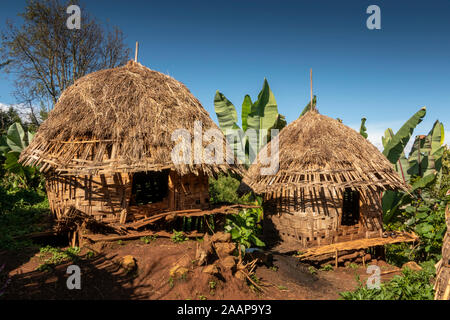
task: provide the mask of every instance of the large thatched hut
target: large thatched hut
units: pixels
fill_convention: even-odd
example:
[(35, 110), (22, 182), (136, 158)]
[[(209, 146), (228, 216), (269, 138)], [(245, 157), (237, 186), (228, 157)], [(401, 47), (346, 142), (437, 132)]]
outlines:
[[(187, 163), (174, 162), (172, 152), (179, 141), (173, 139), (172, 135), (178, 128), (186, 131), (194, 141), (194, 131), (218, 128), (200, 103), (184, 85), (171, 77), (149, 69), (131, 60), (126, 66), (91, 73), (81, 78), (63, 92), (57, 103), (27, 149), (21, 154), (20, 161), (25, 165), (37, 165), (45, 175), (47, 191), (51, 209), (58, 218), (62, 218), (68, 208), (72, 207), (103, 222), (124, 222), (141, 218), (162, 210), (202, 209), (209, 208), (208, 177), (221, 172), (241, 172), (239, 167), (226, 163), (218, 164), (193, 161), (194, 157)], [(222, 144), (226, 149), (226, 139), (222, 136)], [(204, 147), (209, 142), (203, 141), (200, 147)], [(201, 128), (195, 126), (201, 124)]]
[[(385, 189), (403, 189), (407, 187), (402, 181), (389, 161), (381, 154), (379, 150), (357, 132), (337, 120), (320, 114), (313, 109), (283, 129), (278, 136), (279, 156), (279, 170), (270, 174), (265, 174), (260, 170), (265, 166), (259, 160), (252, 164), (243, 181), (257, 193), (263, 195), (264, 215), (264, 235), (268, 243), (281, 244), (286, 248), (296, 250), (358, 239), (378, 237), (382, 236), (382, 219), (381, 196)], [(271, 156), (275, 138), (260, 151)]]

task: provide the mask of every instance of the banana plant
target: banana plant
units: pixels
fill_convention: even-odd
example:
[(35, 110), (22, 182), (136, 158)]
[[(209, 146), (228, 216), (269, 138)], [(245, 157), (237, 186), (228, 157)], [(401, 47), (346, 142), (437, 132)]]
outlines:
[(23, 166), (18, 162), (20, 154), (29, 144), (32, 140), (35, 134), (29, 131), (25, 131), (20, 123), (16, 122), (9, 127), (7, 133), (0, 138), (0, 154), (2, 154), (5, 159), (3, 166), (6, 171), (14, 175), (18, 179), (20, 184), (27, 187), (32, 187), (34, 182), (39, 180), (37, 168)]
[(364, 116), (361, 120), (360, 130), (360, 134), (366, 139), (368, 138), (367, 129), (365, 125), (366, 119)]
[[(311, 111), (311, 101), (308, 102), (308, 103), (302, 111), (299, 117), (299, 118), (309, 111), (310, 109)], [(314, 94), (312, 104), (313, 108), (316, 108), (317, 100), (316, 94), (315, 96)]]
[[(236, 108), (221, 92), (217, 91), (214, 100), (215, 111), (217, 116), (220, 128), (224, 133), (239, 162), (249, 165), (253, 162), (259, 151), (271, 138), (270, 133), (271, 129), (276, 129), (281, 130), (287, 124), (284, 116), (278, 113), (277, 103), (266, 79), (264, 79), (263, 87), (256, 101), (252, 102), (251, 97), (247, 94), (242, 102), (241, 116), (242, 130), (238, 124), (238, 118)], [(246, 132), (250, 133), (252, 129), (257, 135), (246, 135)]]
[[(404, 151), (402, 151), (399, 158), (396, 163), (393, 164), (395, 169), (405, 183), (409, 182), (411, 177), (410, 176), (408, 172), (409, 164), (407, 159), (406, 159)], [(389, 128), (385, 131), (385, 135), (382, 138), (382, 142), (384, 148), (388, 143), (394, 136), (393, 129)]]
[(409, 172), (411, 175), (422, 176), (426, 176), (432, 173), (437, 173), (441, 171), (442, 165), (442, 157), (444, 152), (444, 148), (443, 144), (444, 140), (444, 128), (442, 123), (437, 120), (430, 131), (427, 136), (417, 135), (408, 158), (409, 164)]
[(384, 148), (383, 152), (393, 165), (405, 183), (412, 184), (409, 193), (390, 191), (386, 191), (383, 195), (382, 204), (384, 215), (384, 222), (387, 223), (391, 221), (399, 211), (398, 210), (412, 200), (411, 196), (433, 183), (437, 177), (442, 176), (442, 158), (444, 150), (443, 144), (444, 138), (444, 128), (442, 123), (436, 121), (427, 136), (416, 136), (414, 144), (408, 157), (404, 154), (404, 148), (410, 139), (415, 128), (422, 120), (426, 113), (426, 109), (422, 108), (405, 123), (395, 135), (391, 128), (387, 129), (382, 140)]
[(398, 132), (394, 135), (387, 141), (383, 151), (383, 153), (388, 159), (391, 163), (395, 164), (399, 159), (401, 155), (404, 151), (406, 145), (410, 139), (415, 128), (419, 123), (421, 123), (426, 114), (426, 107), (423, 107), (417, 112), (400, 128)]
[(399, 209), (405, 205), (409, 204), (413, 199), (413, 194), (417, 191), (426, 187), (432, 183), (435, 178), (435, 174), (430, 174), (422, 178), (418, 178), (411, 186), (409, 193), (400, 192), (389, 190), (385, 191), (382, 198), (383, 220), (385, 224), (391, 222), (394, 217), (399, 213)]

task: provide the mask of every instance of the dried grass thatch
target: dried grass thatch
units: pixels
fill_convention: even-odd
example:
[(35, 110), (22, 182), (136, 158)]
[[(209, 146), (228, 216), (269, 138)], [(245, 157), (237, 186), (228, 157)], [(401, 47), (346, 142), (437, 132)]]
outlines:
[[(314, 109), (293, 122), (281, 131), (279, 135), (279, 171), (273, 175), (262, 175), (260, 170), (263, 166), (258, 160), (252, 165), (243, 180), (257, 193), (271, 193), (304, 189), (308, 190), (326, 188), (343, 190), (347, 187), (361, 189), (369, 188), (375, 191), (389, 189), (402, 189), (406, 190), (407, 186), (401, 179), (391, 164), (381, 152), (367, 140), (354, 130), (334, 119), (320, 114)], [(264, 147), (262, 151), (270, 155), (272, 141)]]
[[(125, 66), (92, 73), (81, 78), (64, 91), (48, 118), (41, 126), (29, 147), (21, 154), (20, 161), (25, 165), (41, 165), (40, 170), (44, 172), (51, 170), (65, 174), (76, 175), (90, 175), (120, 172), (150, 171), (171, 168), (182, 174), (203, 172), (208, 175), (229, 171), (241, 173), (241, 168), (235, 165), (223, 164), (190, 164), (174, 165), (171, 158), (171, 152), (176, 143), (170, 139), (175, 129), (187, 129), (193, 139), (195, 121), (201, 121), (204, 131), (211, 128), (218, 128), (200, 103), (184, 85), (171, 77), (149, 69), (138, 63), (131, 61)], [(222, 136), (222, 145), (227, 148), (225, 137)], [(203, 147), (210, 143), (203, 141)]]

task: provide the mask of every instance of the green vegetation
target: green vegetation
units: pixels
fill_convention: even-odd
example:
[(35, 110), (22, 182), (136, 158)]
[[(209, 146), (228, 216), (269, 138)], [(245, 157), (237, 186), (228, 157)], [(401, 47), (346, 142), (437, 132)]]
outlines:
[(353, 263), (348, 264), (347, 268), (350, 269), (358, 269), (359, 267), (359, 265), (355, 263), (351, 262)]
[(239, 198), (237, 192), (240, 184), (240, 180), (228, 175), (221, 174), (216, 178), (210, 178), (209, 180), (210, 202), (214, 204), (221, 203), (239, 203)]
[(216, 281), (209, 281), (209, 287), (211, 296), (212, 295), (214, 295), (216, 287), (217, 287), (217, 285)]
[(389, 225), (387, 229), (403, 231), (413, 231), (419, 236), (420, 241), (417, 245), (413, 246), (409, 244), (394, 244), (386, 247), (386, 251), (388, 262), (398, 265), (411, 260), (418, 262), (422, 262), (430, 260), (435, 263), (441, 258), (442, 242), (446, 231), (445, 216), (445, 209), (449, 196), (446, 199), (432, 198), (428, 190), (422, 190), (420, 198), (412, 201), (409, 205), (405, 206), (398, 218)]
[(68, 261), (76, 262), (80, 260), (79, 254), (81, 249), (77, 247), (70, 247), (65, 250), (49, 246), (47, 246), (40, 249), (39, 258), (44, 262), (38, 266), (37, 270), (44, 271), (49, 271), (55, 266)]
[(332, 265), (331, 264), (327, 264), (323, 266), (320, 270), (321, 271), (333, 271), (334, 269)]
[(431, 283), (431, 279), (434, 273), (427, 270), (417, 271), (413, 271), (409, 269), (404, 269), (402, 276), (394, 276), (394, 278), (388, 282), (381, 284), (379, 289), (368, 289), (363, 282), (362, 284), (358, 276), (359, 287), (355, 291), (341, 292), (340, 294), (343, 300), (432, 300), (434, 296), (433, 286)]
[(42, 231), (45, 227), (45, 221), (50, 215), (48, 201), (44, 192), (40, 190), (37, 191), (20, 189), (6, 190), (0, 184), (0, 250), (20, 250), (27, 247), (31, 247), (33, 244), (31, 240), (21, 237), (30, 233)]
[(366, 119), (367, 118), (362, 118), (361, 120), (360, 131), (359, 131), (362, 136), (367, 139), (368, 138), (367, 129), (365, 125)]
[(317, 269), (315, 267), (311, 266), (310, 267), (309, 265), (308, 270), (310, 273), (310, 274), (315, 275), (317, 274)]
[(246, 209), (242, 209), (237, 215), (231, 215), (227, 218), (225, 227), (225, 231), (231, 233), (232, 240), (238, 243), (242, 251), (246, 251), (244, 250), (253, 246), (252, 245), (259, 247), (265, 246), (264, 242), (260, 240), (259, 236), (262, 232), (261, 222), (263, 213), (262, 208), (250, 208)]
[(186, 241), (187, 239), (183, 231), (179, 231), (173, 230), (173, 234), (171, 238), (172, 242), (176, 243), (180, 243)]
[[(300, 115), (299, 118), (305, 114), (310, 110), (311, 110), (311, 102), (310, 100), (306, 106), (305, 106)], [(317, 108), (316, 103), (317, 105), (317, 98), (315, 94), (313, 97), (313, 99), (312, 104), (313, 108)]]
[(3, 166), (5, 177), (2, 182), (3, 184), (7, 184), (7, 187), (15, 189), (19, 187), (31, 189), (36, 189), (42, 186), (42, 179), (36, 167), (23, 166), (18, 163), (19, 155), (28, 145), (34, 137), (34, 133), (29, 131), (25, 132), (25, 131), (19, 121), (10, 125), (6, 134), (0, 137), (0, 154), (4, 160)]
[[(276, 129), (280, 130), (286, 126), (286, 121), (284, 116), (278, 113), (277, 103), (266, 79), (264, 79), (263, 87), (258, 96), (257, 100), (253, 103), (249, 95), (246, 95), (242, 104), (241, 116), (242, 128), (239, 127), (237, 113), (235, 106), (221, 93), (217, 90), (214, 100), (215, 111), (218, 119), (219, 125), (226, 136), (228, 141), (238, 160), (242, 163), (249, 165), (253, 162), (260, 149), (271, 139), (271, 130)], [(253, 137), (250, 133), (254, 133)]]
[(143, 243), (148, 244), (157, 239), (157, 235), (153, 235), (149, 236), (145, 236), (140, 238), (140, 239)]
[(446, 146), (443, 145), (444, 137), (444, 129), (443, 124), (438, 121), (436, 121), (427, 136), (421, 135), (416, 136), (414, 143), (408, 158), (405, 157), (404, 149), (411, 137), (415, 127), (420, 123), (426, 114), (426, 109), (422, 108), (405, 123), (395, 135), (390, 128), (386, 130), (385, 135), (382, 140), (384, 148), (383, 153), (394, 166), (401, 178), (407, 183), (411, 184), (410, 194), (397, 191), (386, 191), (383, 195), (382, 203), (385, 224), (395, 221), (405, 205), (408, 205), (412, 200), (420, 198), (421, 190), (433, 184), (435, 189), (442, 190), (442, 181), (449, 178), (444, 176), (444, 171), (448, 171), (448, 167), (444, 170), (442, 168)]

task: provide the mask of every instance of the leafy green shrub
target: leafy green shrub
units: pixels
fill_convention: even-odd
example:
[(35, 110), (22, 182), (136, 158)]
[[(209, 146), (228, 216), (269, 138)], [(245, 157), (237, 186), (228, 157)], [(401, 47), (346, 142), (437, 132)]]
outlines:
[(173, 234), (171, 238), (172, 242), (176, 243), (180, 243), (186, 241), (187, 239), (183, 231), (179, 231), (173, 230)]
[(26, 190), (6, 191), (0, 187), (0, 250), (18, 250), (32, 245), (32, 241), (25, 239), (19, 237), (29, 233), (43, 231), (44, 225), (41, 223), (46, 220), (50, 215), (49, 204), (44, 192), (42, 191)]
[(379, 289), (369, 289), (362, 283), (358, 276), (359, 287), (354, 291), (341, 292), (340, 295), (344, 300), (432, 300), (434, 297), (433, 285), (431, 283), (431, 278), (433, 273), (425, 269), (421, 271), (413, 271), (409, 269), (404, 269), (401, 276), (394, 276), (394, 278), (388, 282), (381, 284)]
[(253, 245), (260, 247), (265, 246), (264, 242), (259, 239), (259, 236), (262, 232), (262, 228), (260, 222), (262, 219), (262, 215), (263, 213), (262, 208), (249, 208), (240, 210), (238, 214), (234, 215), (229, 215), (226, 221), (225, 231), (231, 233), (232, 240), (238, 243), (242, 250), (249, 248)]
[(6, 135), (0, 136), (0, 153), (4, 158), (4, 163), (1, 164), (5, 170), (5, 175), (8, 179), (3, 179), (2, 184), (7, 183), (9, 188), (16, 188), (21, 187), (37, 189), (43, 187), (43, 180), (42, 176), (36, 167), (26, 166), (21, 165), (18, 161), (21, 152), (27, 147), (34, 137), (34, 133), (30, 131), (25, 131), (20, 123), (16, 122), (9, 127)]
[(227, 176), (222, 174), (217, 177), (217, 179), (211, 178), (209, 180), (210, 202), (214, 204), (219, 203), (238, 203), (239, 199), (237, 192), (240, 184), (239, 180), (231, 176)]
[(419, 199), (413, 201), (403, 209), (399, 218), (395, 223), (389, 224), (387, 229), (413, 231), (419, 236), (420, 241), (417, 245), (413, 246), (406, 244), (394, 244), (386, 247), (386, 254), (389, 262), (398, 265), (411, 260), (418, 262), (430, 260), (437, 261), (441, 258), (442, 242), (446, 231), (445, 214), (445, 209), (448, 199), (437, 199), (431, 198), (428, 190), (423, 190)]

